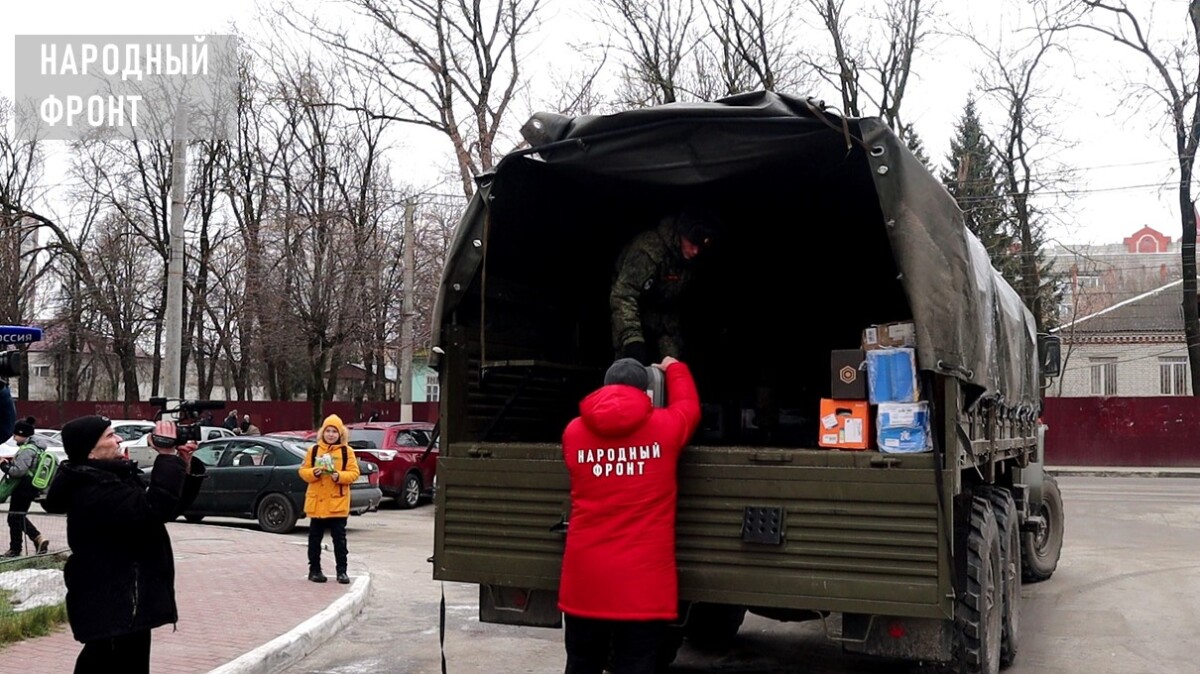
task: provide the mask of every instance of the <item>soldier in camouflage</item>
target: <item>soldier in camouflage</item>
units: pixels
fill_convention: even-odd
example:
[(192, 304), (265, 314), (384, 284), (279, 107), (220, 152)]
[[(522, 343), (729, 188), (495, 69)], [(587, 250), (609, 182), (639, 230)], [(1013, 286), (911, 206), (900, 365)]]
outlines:
[(613, 342), (618, 358), (625, 357), (635, 358), (645, 365), (668, 356), (680, 358), (682, 348), (678, 303), (694, 274), (694, 262), (713, 242), (717, 232), (715, 220), (706, 211), (687, 209), (668, 216), (654, 229), (640, 233), (629, 242), (618, 257), (610, 297), (610, 308), (612, 315)]

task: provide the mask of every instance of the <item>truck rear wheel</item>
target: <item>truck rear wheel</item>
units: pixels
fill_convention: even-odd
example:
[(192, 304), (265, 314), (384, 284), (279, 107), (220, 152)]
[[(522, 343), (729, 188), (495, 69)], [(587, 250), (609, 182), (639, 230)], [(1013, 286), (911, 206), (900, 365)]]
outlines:
[(1054, 475), (1044, 474), (1042, 503), (1038, 504), (1030, 504), (1030, 514), (1040, 516), (1043, 523), (1037, 530), (1025, 534), (1022, 547), (1023, 573), (1025, 582), (1039, 582), (1050, 578), (1056, 569), (1061, 553), (1064, 531), (1064, 517), (1062, 495)]
[(1019, 644), (1019, 620), (1021, 609), (1021, 585), (1022, 577), (1021, 536), (1016, 507), (1009, 490), (1002, 488), (994, 488), (988, 491), (999, 534), (1001, 553), (1001, 584), (1003, 601), (1002, 616), (1002, 639), (1000, 653), (1000, 667), (1008, 667), (1015, 661)]
[(959, 674), (998, 674), (1000, 665), (1000, 650), (1002, 639), (1002, 614), (1003, 604), (1000, 585), (1002, 574), (1000, 537), (990, 500), (976, 495), (972, 500), (969, 529), (966, 548), (967, 558), (967, 582), (958, 599), (956, 622), (956, 668)]

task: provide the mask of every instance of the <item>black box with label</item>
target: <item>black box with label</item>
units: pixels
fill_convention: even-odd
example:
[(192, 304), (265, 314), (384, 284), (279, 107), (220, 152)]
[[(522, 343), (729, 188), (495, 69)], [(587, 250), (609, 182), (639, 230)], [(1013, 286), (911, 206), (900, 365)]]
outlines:
[(865, 351), (861, 349), (831, 350), (831, 398), (845, 400), (868, 400), (867, 376)]

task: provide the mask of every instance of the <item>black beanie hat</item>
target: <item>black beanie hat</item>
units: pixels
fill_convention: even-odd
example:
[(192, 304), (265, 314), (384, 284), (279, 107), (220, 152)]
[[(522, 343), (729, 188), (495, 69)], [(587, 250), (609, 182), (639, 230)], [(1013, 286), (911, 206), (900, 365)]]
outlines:
[(35, 418), (31, 416), (16, 422), (13, 432), (13, 436), (29, 437), (33, 435), (35, 431)]
[(106, 417), (97, 415), (89, 415), (73, 419), (64, 425), (60, 437), (65, 451), (69, 459), (73, 461), (84, 461), (111, 424), (111, 420)]
[(619, 384), (627, 384), (645, 391), (649, 386), (649, 377), (645, 367), (637, 360), (633, 358), (621, 358), (614, 362), (607, 370), (604, 379), (604, 385)]

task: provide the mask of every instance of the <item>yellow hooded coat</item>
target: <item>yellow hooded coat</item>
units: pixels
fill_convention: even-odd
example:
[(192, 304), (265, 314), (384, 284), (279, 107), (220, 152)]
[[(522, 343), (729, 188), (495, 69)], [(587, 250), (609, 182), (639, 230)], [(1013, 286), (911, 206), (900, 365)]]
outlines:
[[(317, 433), (317, 443), (307, 453), (298, 474), (308, 483), (305, 502), (305, 514), (311, 518), (321, 518), (348, 517), (350, 508), (350, 485), (360, 476), (360, 470), (353, 451), (348, 445), (349, 433), (338, 415), (330, 415), (324, 421)], [(333, 444), (325, 443), (323, 430), (329, 427), (337, 428), (340, 440)], [(319, 476), (315, 475), (314, 466), (322, 464), (324, 456), (328, 456), (333, 472), (323, 471)], [(341, 469), (345, 455), (345, 470)]]

